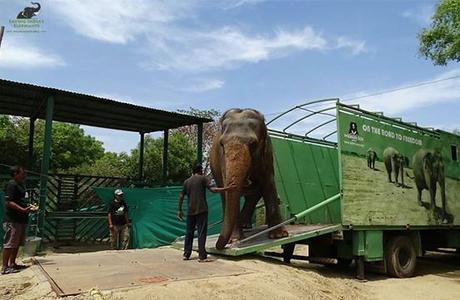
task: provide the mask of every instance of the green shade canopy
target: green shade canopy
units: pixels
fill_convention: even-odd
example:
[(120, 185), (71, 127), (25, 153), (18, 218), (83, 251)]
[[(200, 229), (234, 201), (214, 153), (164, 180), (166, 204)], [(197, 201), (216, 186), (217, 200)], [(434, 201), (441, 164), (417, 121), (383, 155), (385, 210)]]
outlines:
[(129, 104), (99, 97), (46, 87), (0, 79), (0, 114), (19, 116), (40, 119), (46, 119), (46, 105), (47, 97), (53, 96), (55, 102), (53, 120), (63, 122), (120, 130), (145, 133), (165, 130), (195, 124), (210, 122), (210, 119), (202, 118), (145, 107)]

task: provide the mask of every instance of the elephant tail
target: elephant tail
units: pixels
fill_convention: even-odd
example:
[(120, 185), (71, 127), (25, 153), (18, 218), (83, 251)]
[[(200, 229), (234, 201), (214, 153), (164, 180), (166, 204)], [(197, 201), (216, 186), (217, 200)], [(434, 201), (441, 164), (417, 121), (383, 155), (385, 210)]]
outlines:
[(411, 176), (406, 169), (406, 173), (405, 171), (407, 177), (408, 177), (413, 180), (415, 179), (415, 176)]

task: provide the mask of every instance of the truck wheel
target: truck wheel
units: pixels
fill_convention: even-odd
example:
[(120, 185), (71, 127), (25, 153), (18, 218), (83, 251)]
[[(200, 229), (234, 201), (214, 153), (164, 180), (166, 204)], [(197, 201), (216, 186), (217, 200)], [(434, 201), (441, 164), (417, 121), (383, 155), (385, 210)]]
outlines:
[(416, 265), (416, 250), (410, 238), (406, 236), (397, 236), (390, 239), (385, 246), (385, 259), (387, 271), (388, 275), (390, 275), (394, 277), (403, 278), (411, 277), (414, 274)]

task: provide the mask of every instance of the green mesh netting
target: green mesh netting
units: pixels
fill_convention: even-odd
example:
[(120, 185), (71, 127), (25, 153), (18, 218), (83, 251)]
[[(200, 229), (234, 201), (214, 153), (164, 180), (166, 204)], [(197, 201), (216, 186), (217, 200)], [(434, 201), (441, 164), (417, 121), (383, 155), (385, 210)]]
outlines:
[[(144, 189), (136, 188), (127, 188), (123, 189), (125, 201), (129, 208), (129, 216), (132, 221), (131, 237), (133, 248), (149, 248), (156, 247), (172, 243), (176, 238), (185, 234), (185, 221), (178, 220), (176, 216), (178, 204), (178, 195), (183, 187), (177, 187), (154, 188), (148, 188)], [(219, 222), (222, 218), (221, 198), (219, 194), (208, 193), (207, 198), (209, 211), (208, 224), (208, 235), (219, 233), (221, 228)], [(107, 206), (113, 198), (114, 188), (95, 188), (97, 194)], [(186, 203), (187, 199), (184, 199), (184, 214), (185, 216)]]

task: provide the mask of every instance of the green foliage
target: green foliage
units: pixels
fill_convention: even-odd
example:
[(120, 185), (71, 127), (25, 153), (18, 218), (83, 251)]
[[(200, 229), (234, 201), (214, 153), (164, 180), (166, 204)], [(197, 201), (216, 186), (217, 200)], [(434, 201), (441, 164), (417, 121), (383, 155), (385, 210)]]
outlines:
[[(104, 156), (104, 150), (102, 142), (96, 140), (95, 138), (85, 134), (83, 129), (81, 129), (79, 125), (60, 123), (57, 122), (53, 124), (51, 163), (51, 168), (54, 170), (65, 170), (85, 164), (91, 164)], [(42, 145), (43, 134), (38, 136), (37, 137), (37, 141)]]
[(435, 13), (431, 20), (433, 20), (430, 28), (426, 28), (419, 34), (420, 46), (419, 50), (421, 55), (428, 59), (432, 60), (437, 65), (445, 65), (450, 61), (460, 61), (460, 0), (442, 0), (438, 5)]
[[(104, 149), (101, 142), (90, 136), (85, 134), (83, 129), (78, 125), (57, 122), (53, 122), (51, 164), (50, 171), (55, 172), (65, 172), (72, 168), (75, 168), (84, 164), (91, 164), (104, 156)], [(22, 118), (13, 118), (1, 115), (0, 120), (0, 157), (0, 162), (12, 165), (16, 164), (27, 165), (28, 154), (29, 120)], [(45, 121), (40, 120), (36, 121), (34, 136), (34, 164), (30, 167), (37, 172), (40, 168), (40, 159), (43, 153), (44, 125)]]
[[(168, 173), (168, 179), (175, 183), (181, 182), (189, 176), (191, 172), (191, 168), (196, 160), (196, 152), (195, 148), (190, 142), (184, 134), (177, 132), (173, 132), (169, 137), (169, 149), (168, 160), (169, 164)], [(144, 143), (144, 176), (148, 182), (157, 184), (163, 182), (163, 163), (162, 159), (163, 155), (163, 138), (155, 138), (151, 136), (146, 136)], [(139, 144), (138, 147), (132, 150), (131, 153), (128, 164), (128, 175), (134, 178), (138, 177), (139, 167)]]
[(123, 152), (119, 154), (111, 152), (106, 152), (101, 158), (97, 159), (94, 163), (90, 164), (86, 163), (78, 167), (74, 168), (68, 170), (68, 173), (77, 174), (98, 176), (115, 177), (125, 177), (128, 173), (129, 168), (128, 166), (130, 158), (128, 154)]
[(8, 164), (13, 165), (26, 165), (28, 157), (27, 150), (27, 143), (18, 138), (20, 130), (17, 122), (13, 119), (6, 116), (0, 116), (0, 163)]

